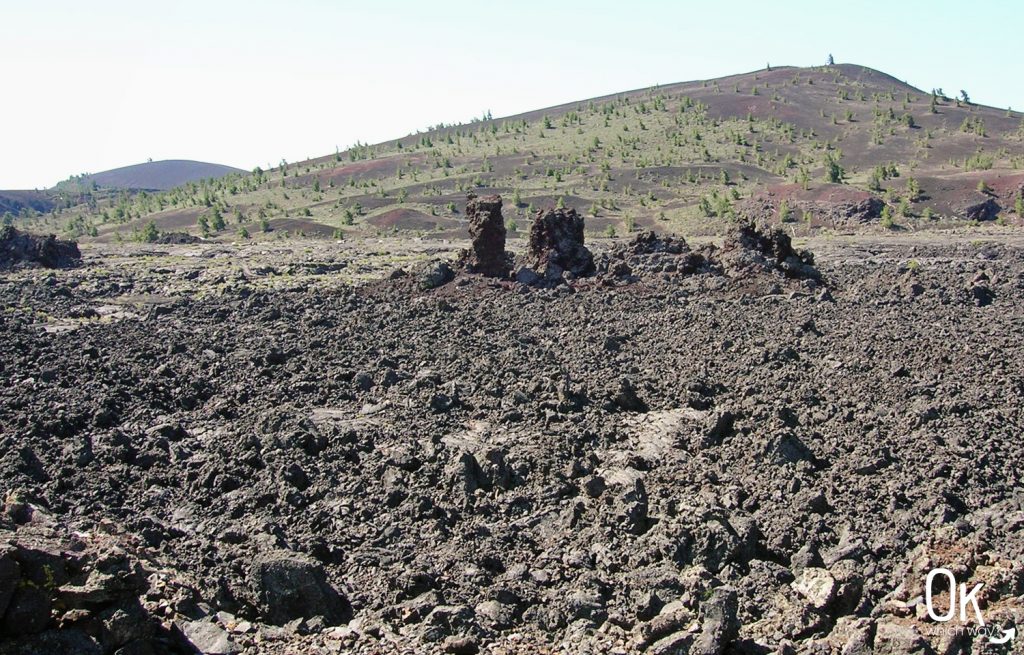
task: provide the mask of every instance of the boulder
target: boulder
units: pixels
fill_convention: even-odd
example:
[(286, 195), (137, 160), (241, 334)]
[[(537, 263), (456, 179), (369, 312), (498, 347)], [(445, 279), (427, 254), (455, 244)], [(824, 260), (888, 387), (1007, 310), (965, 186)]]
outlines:
[(881, 622), (877, 624), (874, 640), (874, 655), (901, 655), (922, 654), (932, 652), (928, 643), (920, 633), (915, 626), (891, 622)]
[(251, 567), (250, 584), (263, 620), (274, 625), (283, 625), (291, 621), (321, 616), (328, 625), (338, 625), (351, 619), (351, 607), (347, 599), (329, 584), (323, 568), (300, 554), (288, 551), (274, 551), (258, 557)]
[(194, 648), (205, 655), (233, 655), (240, 652), (240, 648), (230, 637), (227, 631), (211, 621), (191, 621), (182, 623), (180, 629), (186, 641)]
[(434, 261), (426, 264), (419, 270), (418, 277), (419, 286), (421, 290), (429, 290), (437, 288), (446, 284), (454, 278), (455, 274), (449, 263), (442, 261)]
[(14, 593), (20, 580), (20, 566), (16, 560), (7, 552), (0, 551), (0, 617), (3, 616)]
[(808, 567), (803, 569), (797, 578), (792, 584), (792, 588), (805, 599), (807, 603), (817, 610), (823, 610), (829, 606), (835, 598), (837, 586), (836, 581), (828, 571), (822, 568)]
[(971, 202), (962, 207), (961, 211), (966, 219), (976, 221), (985, 221), (995, 219), (998, 215), (1002, 208), (994, 198), (987, 197), (982, 200)]
[(690, 651), (691, 655), (719, 655), (725, 652), (726, 648), (736, 640), (739, 634), (740, 623), (737, 616), (738, 612), (738, 598), (736, 590), (730, 587), (720, 587), (713, 590), (710, 598), (702, 604), (701, 609), (703, 616), (701, 627), (701, 632)]
[(45, 589), (32, 585), (24, 585), (14, 591), (0, 625), (0, 634), (13, 636), (34, 634), (42, 632), (50, 623), (52, 604), (52, 600)]
[(695, 274), (703, 269), (707, 262), (703, 256), (691, 250), (685, 239), (669, 235), (659, 236), (652, 231), (638, 233), (630, 242), (616, 244), (606, 254), (602, 255), (597, 265), (598, 274), (606, 277), (628, 280), (656, 275), (672, 278)]

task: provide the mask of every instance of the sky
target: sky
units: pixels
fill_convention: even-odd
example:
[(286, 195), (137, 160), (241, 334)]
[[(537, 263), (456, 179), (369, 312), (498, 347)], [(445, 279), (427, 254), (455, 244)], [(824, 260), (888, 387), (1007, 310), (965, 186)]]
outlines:
[(497, 117), (652, 85), (711, 78), (779, 65), (820, 66), (831, 53), (837, 63), (854, 63), (879, 69), (923, 89), (967, 90), (974, 102), (1024, 110), (1024, 2), (1009, 0), (887, 2), (685, 2), (519, 1), (514, 3), (290, 0), (122, 1), (0, 0), (0, 189), (46, 188), (73, 174), (99, 171), (154, 159), (196, 159), (251, 169), (333, 153), (358, 141), (371, 143), (397, 138), (438, 123), (465, 122), (488, 111)]

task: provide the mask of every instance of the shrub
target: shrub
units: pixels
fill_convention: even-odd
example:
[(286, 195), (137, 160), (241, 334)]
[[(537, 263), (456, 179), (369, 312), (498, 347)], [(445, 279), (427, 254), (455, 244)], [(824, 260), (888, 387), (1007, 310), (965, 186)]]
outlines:
[(882, 210), (880, 224), (883, 228), (892, 230), (895, 226), (895, 222), (893, 218), (891, 210), (889, 206), (885, 205)]
[(921, 195), (921, 191), (919, 183), (912, 177), (907, 178), (907, 188), (908, 196), (911, 201), (917, 201)]
[(781, 222), (786, 223), (791, 222), (793, 219), (792, 211), (789, 206), (788, 202), (786, 200), (782, 200), (778, 208), (778, 215)]

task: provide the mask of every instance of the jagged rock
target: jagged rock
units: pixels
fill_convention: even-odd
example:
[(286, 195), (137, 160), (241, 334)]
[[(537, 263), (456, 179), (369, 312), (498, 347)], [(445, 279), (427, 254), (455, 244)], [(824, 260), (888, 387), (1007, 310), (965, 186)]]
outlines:
[(73, 241), (58, 240), (55, 235), (41, 236), (24, 233), (9, 225), (0, 227), (0, 269), (24, 265), (31, 266), (41, 266), (47, 268), (70, 268), (80, 263), (81, 255), (77, 243)]
[(532, 286), (538, 284), (541, 280), (540, 276), (532, 269), (524, 266), (517, 269), (514, 275), (516, 282), (528, 286)]
[(8, 552), (0, 551), (0, 616), (2, 618), (17, 587), (20, 580), (20, 565)]
[(446, 638), (443, 644), (443, 651), (452, 655), (474, 655), (479, 652), (479, 646), (477, 641), (474, 637), (460, 636), (451, 636)]
[(516, 609), (514, 605), (501, 602), (498, 600), (487, 600), (477, 605), (474, 610), (476, 617), (481, 624), (489, 628), (498, 630), (505, 629), (513, 625), (516, 615)]
[[(800, 199), (788, 198), (790, 212), (798, 216), (806, 212), (822, 223), (833, 226), (864, 225), (880, 218), (885, 204), (881, 199), (870, 194), (845, 187), (832, 186), (823, 196)], [(740, 213), (744, 216), (760, 221), (769, 222), (778, 220), (781, 199), (769, 192), (768, 197), (756, 196), (740, 204)]]
[(154, 633), (154, 623), (150, 621), (145, 609), (140, 605), (137, 598), (125, 598), (120, 604), (107, 608), (98, 615), (103, 627), (101, 635), (101, 643), (107, 651), (112, 651), (134, 642), (143, 642), (149, 639)]
[(198, 243), (203, 240), (186, 232), (166, 232), (161, 234), (153, 243), (164, 245), (182, 245)]
[(818, 610), (823, 610), (830, 605), (835, 598), (837, 585), (836, 581), (828, 571), (822, 568), (808, 567), (802, 571), (797, 579), (792, 584), (793, 589), (797, 592), (813, 607)]
[(212, 621), (191, 621), (181, 624), (181, 630), (188, 643), (205, 655), (233, 655), (240, 652), (240, 648), (231, 638), (228, 632)]
[(592, 254), (584, 244), (584, 218), (571, 208), (541, 210), (537, 212), (530, 229), (529, 246), (525, 261), (526, 266), (535, 271), (547, 282), (556, 282), (562, 279), (565, 273), (578, 277), (593, 275), (595, 268)]
[(677, 600), (665, 605), (656, 616), (649, 621), (640, 625), (638, 629), (641, 645), (645, 645), (658, 640), (664, 637), (684, 630), (694, 618), (691, 610)]
[(642, 479), (638, 478), (625, 488), (618, 498), (619, 511), (630, 533), (636, 535), (642, 534), (646, 531), (648, 523), (648, 498)]
[(789, 236), (779, 229), (756, 227), (751, 221), (741, 225), (729, 236), (721, 249), (709, 244), (693, 252), (684, 239), (671, 236), (660, 237), (649, 231), (640, 234), (626, 244), (618, 244), (602, 256), (596, 266), (596, 271), (608, 286), (622, 281), (630, 282), (647, 277), (656, 276), (670, 280), (701, 273), (741, 278), (762, 275), (781, 275), (790, 278), (820, 282), (820, 275), (814, 267), (813, 255), (806, 251), (798, 251), (793, 248)]
[(31, 585), (23, 585), (14, 591), (0, 625), (0, 633), (13, 636), (35, 634), (43, 631), (49, 624), (52, 605), (52, 600), (45, 589)]
[(738, 637), (740, 625), (737, 615), (738, 611), (738, 599), (736, 590), (730, 587), (720, 587), (713, 590), (710, 598), (702, 604), (703, 621), (700, 634), (690, 651), (690, 655), (721, 655)]
[(276, 625), (283, 625), (296, 619), (304, 619), (320, 616), (330, 625), (338, 625), (351, 618), (351, 608), (347, 600), (327, 582), (323, 567), (297, 553), (277, 551), (262, 555), (253, 564), (250, 575), (252, 591), (256, 597), (261, 615), (266, 622)]
[(663, 275), (671, 277), (690, 275), (702, 269), (706, 264), (705, 258), (698, 253), (692, 251), (684, 239), (672, 236), (658, 236), (652, 231), (646, 231), (637, 235), (628, 243), (617, 243), (609, 252), (602, 255), (597, 265), (598, 274), (621, 279), (629, 279), (654, 275)]
[(449, 263), (442, 261), (435, 261), (424, 265), (420, 270), (418, 276), (419, 286), (421, 290), (430, 290), (444, 285), (454, 279), (455, 274)]
[(923, 654), (931, 651), (929, 644), (914, 626), (890, 622), (881, 622), (877, 624), (874, 640), (874, 655), (900, 655)]
[(720, 262), (728, 275), (736, 277), (760, 273), (780, 272), (789, 278), (810, 279), (819, 279), (820, 275), (814, 267), (814, 256), (807, 251), (798, 251), (793, 248), (790, 237), (781, 230), (776, 228), (759, 229), (751, 222), (742, 225), (726, 239), (722, 249), (717, 254)]
[(652, 644), (646, 652), (652, 655), (685, 655), (692, 652), (691, 647), (694, 642), (695, 637), (693, 633), (681, 631), (669, 635), (658, 640)]
[(469, 223), (469, 232), (472, 243), (470, 249), (464, 252), (461, 261), (469, 271), (490, 277), (508, 277), (512, 264), (511, 254), (505, 251), (506, 231), (502, 214), (502, 200), (500, 195), (493, 195), (480, 198), (471, 193), (468, 197), (466, 212)]
[(631, 412), (644, 412), (648, 411), (648, 406), (637, 394), (632, 382), (627, 378), (621, 378), (618, 382), (616, 387), (610, 398), (611, 405), (615, 408)]
[(994, 198), (990, 197), (986, 197), (985, 199), (965, 205), (961, 210), (965, 218), (976, 221), (985, 221), (995, 219), (998, 215), (1002, 208)]

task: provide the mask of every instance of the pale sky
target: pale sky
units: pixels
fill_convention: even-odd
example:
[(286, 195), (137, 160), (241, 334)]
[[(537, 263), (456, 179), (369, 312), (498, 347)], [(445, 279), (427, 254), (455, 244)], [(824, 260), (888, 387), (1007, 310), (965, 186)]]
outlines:
[(288, 0), (217, 1), (0, 0), (0, 189), (49, 187), (72, 174), (99, 171), (152, 159), (197, 159), (248, 169), (332, 153), (357, 141), (378, 143), (437, 123), (467, 121), (489, 109), (495, 117), (657, 84), (715, 77), (778, 65), (820, 65), (831, 52), (837, 61), (878, 68), (925, 90), (941, 86), (949, 95), (965, 88), (974, 102), (1024, 110), (1024, 3), (1017, 0), (962, 2), (827, 1), (775, 2), (598, 2), (436, 2)]

